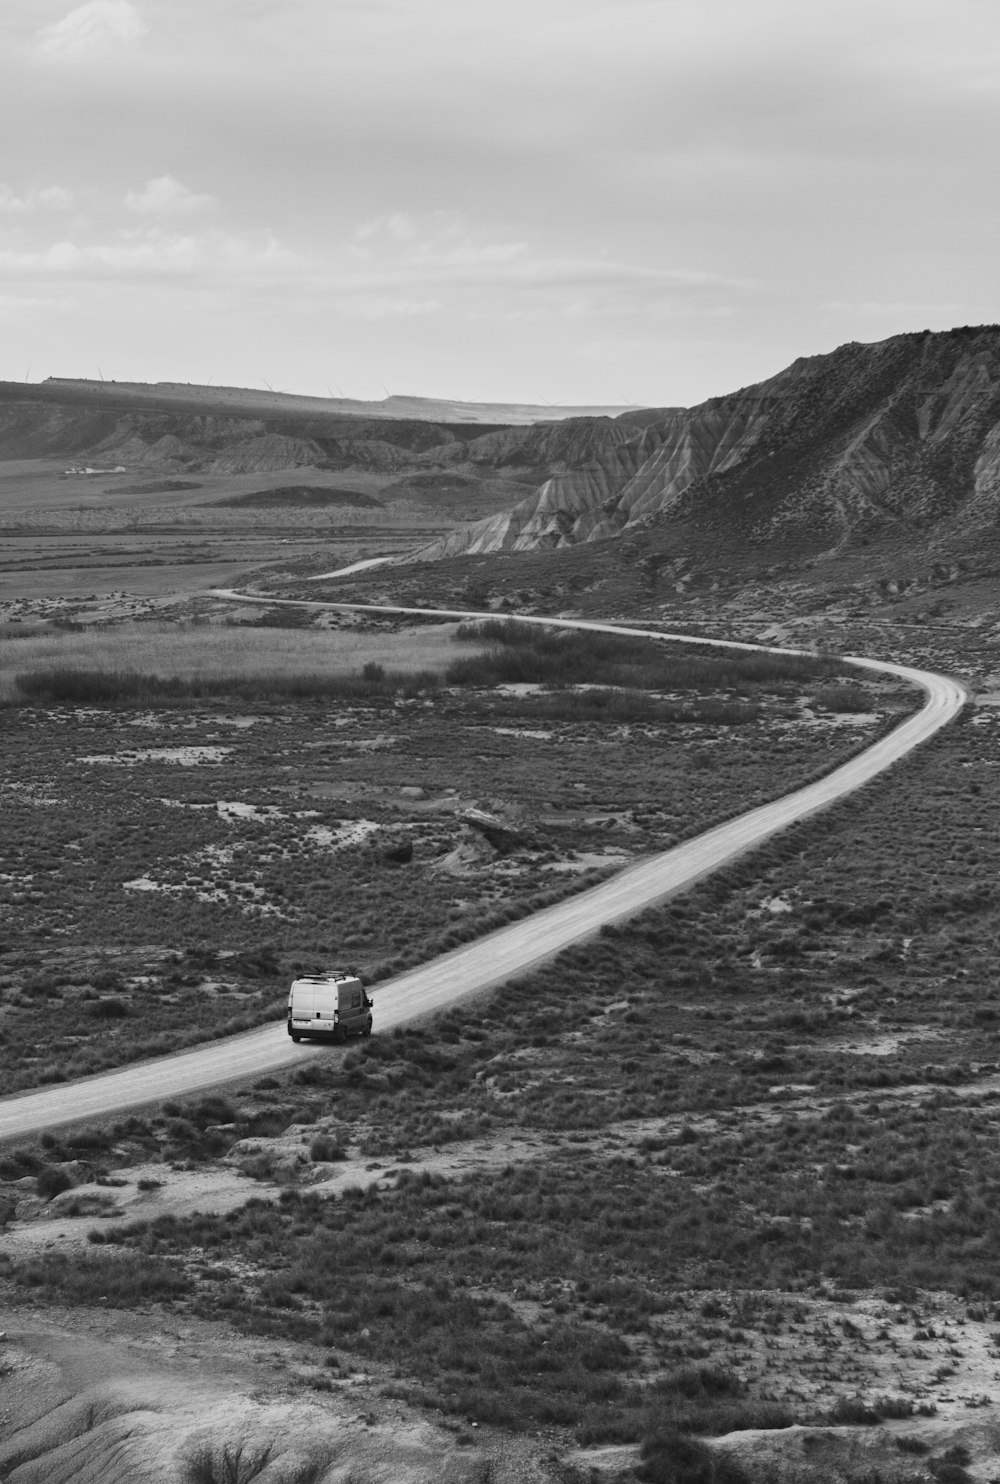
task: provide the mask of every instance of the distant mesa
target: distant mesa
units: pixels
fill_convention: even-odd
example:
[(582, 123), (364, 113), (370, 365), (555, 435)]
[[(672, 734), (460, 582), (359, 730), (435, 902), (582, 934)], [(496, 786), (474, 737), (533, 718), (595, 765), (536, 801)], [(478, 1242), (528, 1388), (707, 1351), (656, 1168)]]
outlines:
[(339, 397), (319, 397), (267, 390), (169, 382), (152, 384), (54, 377), (36, 385), (63, 394), (123, 403), (133, 400), (164, 403), (192, 403), (203, 407), (213, 405), (248, 414), (257, 410), (292, 414), (303, 413), (325, 416), (361, 416), (373, 419), (437, 421), (474, 424), (492, 423), (523, 424), (586, 416), (614, 416), (637, 410), (632, 404), (572, 406), (525, 402), (467, 402), (455, 399), (391, 394), (379, 401)]

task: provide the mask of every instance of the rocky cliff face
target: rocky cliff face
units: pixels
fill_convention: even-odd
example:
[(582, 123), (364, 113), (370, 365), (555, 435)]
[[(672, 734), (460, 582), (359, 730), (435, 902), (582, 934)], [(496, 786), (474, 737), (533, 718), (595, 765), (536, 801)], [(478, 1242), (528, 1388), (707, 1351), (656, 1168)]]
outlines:
[(571, 471), (547, 479), (530, 498), (503, 514), (460, 530), (418, 554), (421, 558), (570, 544), (606, 538), (652, 522), (684, 522), (705, 529), (722, 528), (753, 543), (793, 536), (821, 550), (848, 537), (896, 527), (914, 530), (996, 521), (1000, 508), (1000, 326), (905, 335), (874, 345), (848, 344), (828, 355), (800, 360), (770, 380), (690, 409), (667, 409), (640, 429), (632, 416), (615, 423), (616, 441)]
[(615, 535), (622, 527), (616, 516), (622, 493), (657, 445), (658, 433), (648, 430), (630, 441), (626, 437), (615, 443), (609, 441), (599, 456), (588, 461), (583, 467), (552, 474), (530, 497), (510, 509), (452, 533), (431, 549), (434, 555), (453, 555), (549, 547)]

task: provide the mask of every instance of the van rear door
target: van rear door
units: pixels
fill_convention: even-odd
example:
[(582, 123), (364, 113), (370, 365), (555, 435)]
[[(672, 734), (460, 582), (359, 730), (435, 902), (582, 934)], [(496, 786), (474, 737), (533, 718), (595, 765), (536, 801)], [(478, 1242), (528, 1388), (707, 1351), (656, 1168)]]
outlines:
[(312, 1020), (314, 1008), (314, 984), (309, 980), (296, 980), (292, 987), (292, 1015), (294, 1020), (304, 1022)]
[(329, 981), (321, 981), (314, 985), (312, 1020), (317, 1029), (332, 1032), (339, 1006), (337, 983)]

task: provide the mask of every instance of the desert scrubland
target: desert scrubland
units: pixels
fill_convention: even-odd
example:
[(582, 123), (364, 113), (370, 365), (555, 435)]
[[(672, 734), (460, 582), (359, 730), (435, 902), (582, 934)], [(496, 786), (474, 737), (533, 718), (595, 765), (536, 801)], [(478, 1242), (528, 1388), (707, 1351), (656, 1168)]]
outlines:
[[(313, 579), (390, 546), (312, 496), (225, 506), (244, 560), (136, 565), (138, 530), (120, 516), (66, 515), (61, 485), (47, 525), (39, 495), (1, 594), (0, 1076), (5, 1093), (54, 1083), (269, 1021), (278, 1039), (291, 976), (347, 961), (375, 985), (376, 1035), (250, 1082), (45, 1132), (0, 1151), (0, 1475), (15, 1480), (122, 1476), (179, 1481), (429, 1478), (506, 1481), (985, 1481), (1000, 1475), (1000, 1190), (995, 1171), (1000, 1079), (997, 768), (1000, 764), (997, 556), (989, 530), (913, 524), (812, 546), (789, 526), (783, 544), (719, 526), (630, 525), (619, 538), (486, 552)], [(919, 665), (961, 677), (972, 697), (960, 720), (879, 780), (660, 908), (584, 942), (533, 974), (436, 1017), (378, 1035), (378, 982), (830, 769), (914, 709), (916, 692), (842, 668), (838, 651)], [(812, 650), (808, 660), (764, 663), (522, 629), (517, 614), (600, 617)], [(506, 501), (544, 456), (574, 472), (568, 431), (518, 434), (519, 459), (486, 487), (473, 439), (438, 464), (442, 504), (418, 520), (456, 530), (463, 499)], [(167, 470), (172, 479), (245, 481), (221, 496), (335, 485), (381, 500), (401, 468), (365, 484), (357, 469)], [(494, 616), (476, 627), (277, 604), (276, 598), (474, 607)], [(627, 434), (601, 426), (578, 464), (635, 478)], [(867, 385), (834, 362), (841, 431)], [(434, 507), (433, 480), (394, 498)], [(242, 605), (212, 595), (223, 584), (253, 593)], [(725, 479), (708, 471), (710, 508), (717, 513)], [(795, 459), (779, 465), (787, 514)], [(200, 491), (176, 491), (181, 525)], [(98, 557), (117, 581), (87, 582)], [(968, 335), (947, 353), (983, 357)]]

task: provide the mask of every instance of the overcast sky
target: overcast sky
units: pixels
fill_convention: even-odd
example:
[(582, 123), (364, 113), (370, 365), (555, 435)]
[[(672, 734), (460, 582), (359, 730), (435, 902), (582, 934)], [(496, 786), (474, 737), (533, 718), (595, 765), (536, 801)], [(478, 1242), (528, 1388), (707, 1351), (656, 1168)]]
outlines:
[(691, 404), (771, 375), (796, 357), (899, 332), (1000, 320), (1000, 8), (995, 0), (86, 0), (4, 0), (0, 31), (0, 378), (58, 375), (222, 383), (364, 397), (396, 393), (563, 403)]

